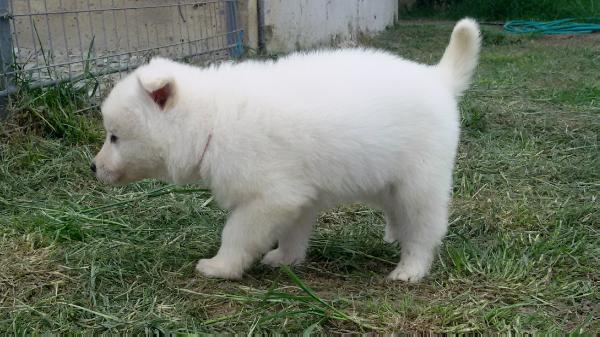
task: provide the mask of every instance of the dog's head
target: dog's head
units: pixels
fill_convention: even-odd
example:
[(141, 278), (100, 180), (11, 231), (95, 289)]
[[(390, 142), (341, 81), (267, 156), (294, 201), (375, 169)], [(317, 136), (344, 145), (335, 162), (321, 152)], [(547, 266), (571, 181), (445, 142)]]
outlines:
[(168, 132), (164, 129), (169, 123), (164, 120), (164, 116), (176, 104), (177, 89), (172, 72), (168, 70), (174, 65), (171, 61), (160, 59), (154, 59), (147, 65), (141, 67), (118, 83), (117, 83), (103, 103), (101, 108), (106, 135), (105, 141), (100, 151), (96, 156), (91, 165), (91, 169), (99, 180), (112, 184), (122, 184), (147, 178), (155, 178), (164, 179), (167, 175), (166, 154), (166, 146), (165, 142)]

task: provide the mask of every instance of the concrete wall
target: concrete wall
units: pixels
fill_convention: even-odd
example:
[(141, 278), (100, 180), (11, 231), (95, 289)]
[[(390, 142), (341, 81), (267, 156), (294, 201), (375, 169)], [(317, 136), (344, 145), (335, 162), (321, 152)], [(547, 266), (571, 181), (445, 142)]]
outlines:
[[(81, 59), (82, 55), (87, 53), (93, 38), (95, 55), (121, 53), (140, 50), (143, 55), (146, 50), (162, 46), (160, 54), (173, 57), (220, 48), (226, 44), (226, 6), (222, 3), (195, 3), (191, 1), (182, 1), (187, 5), (140, 9), (133, 8), (177, 3), (175, 1), (150, 0), (10, 0), (14, 14), (72, 11), (71, 13), (14, 17), (15, 50), (20, 59), (41, 61), (41, 50), (48, 52), (52, 49), (52, 55), (56, 63)], [(263, 31), (265, 46), (270, 52), (288, 52), (293, 50), (343, 44), (348, 41), (356, 41), (360, 35), (377, 33), (397, 20), (398, 7), (415, 0), (238, 0), (238, 22), (244, 29), (245, 45), (255, 49), (259, 47), (259, 3), (262, 8), (264, 22)], [(108, 9), (117, 7), (132, 9), (87, 12), (88, 9)]]
[[(381, 31), (388, 26), (393, 25), (397, 17), (399, 0), (301, 0), (293, 1), (289, 0), (248, 0), (246, 6), (250, 14), (258, 1), (263, 6), (264, 24), (263, 30), (266, 49), (271, 52), (285, 52), (322, 46), (338, 45), (348, 41), (356, 41), (361, 34), (370, 35)], [(248, 20), (248, 43), (252, 48), (257, 39), (253, 35), (252, 20)]]

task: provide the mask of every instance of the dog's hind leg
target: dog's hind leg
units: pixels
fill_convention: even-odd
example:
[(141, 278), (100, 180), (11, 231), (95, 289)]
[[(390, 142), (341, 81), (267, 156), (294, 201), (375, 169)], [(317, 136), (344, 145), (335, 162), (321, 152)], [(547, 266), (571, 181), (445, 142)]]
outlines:
[(285, 265), (293, 265), (303, 263), (309, 243), (310, 235), (317, 216), (317, 211), (312, 207), (303, 209), (302, 213), (296, 221), (286, 227), (280, 234), (277, 248), (270, 251), (263, 258), (262, 263), (274, 267)]
[(393, 280), (400, 280), (414, 282), (418, 281), (428, 273), (433, 260), (436, 249), (440, 244), (447, 230), (447, 206), (449, 197), (448, 190), (445, 184), (432, 184), (425, 179), (421, 182), (415, 180), (398, 186), (398, 190), (395, 194), (396, 208), (390, 208), (389, 212), (395, 217), (394, 225), (388, 233), (391, 237), (400, 243), (401, 251), (401, 259), (395, 270), (390, 273), (389, 278)]

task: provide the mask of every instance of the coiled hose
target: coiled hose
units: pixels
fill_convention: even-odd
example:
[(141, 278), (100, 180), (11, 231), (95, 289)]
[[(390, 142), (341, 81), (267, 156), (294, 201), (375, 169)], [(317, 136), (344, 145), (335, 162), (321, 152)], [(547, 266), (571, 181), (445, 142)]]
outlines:
[[(572, 34), (584, 34), (596, 32), (600, 32), (600, 24), (590, 23), (581, 23), (575, 22), (575, 19), (562, 19), (548, 22), (543, 22), (524, 20), (515, 20), (509, 21), (504, 24), (504, 30), (510, 33), (518, 34), (533, 33), (539, 33), (551, 35)], [(595, 19), (586, 19), (586, 21), (600, 21), (599, 19)]]

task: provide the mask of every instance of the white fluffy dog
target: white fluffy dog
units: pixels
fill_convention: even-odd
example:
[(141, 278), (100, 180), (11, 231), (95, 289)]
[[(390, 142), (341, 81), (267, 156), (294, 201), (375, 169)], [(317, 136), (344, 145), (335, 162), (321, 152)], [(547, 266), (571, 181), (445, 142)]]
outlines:
[(250, 61), (202, 69), (157, 57), (116, 84), (101, 107), (107, 139), (91, 167), (100, 180), (117, 185), (150, 177), (176, 183), (207, 182), (220, 206), (232, 210), (222, 232), (221, 247), (215, 257), (198, 261), (197, 270), (206, 276), (236, 279), (262, 254), (267, 253), (261, 262), (273, 266), (299, 263), (304, 260), (312, 228), (319, 211), (339, 203), (361, 201), (383, 208), (386, 218), (385, 240), (400, 242), (402, 259), (388, 277), (394, 280), (417, 281), (427, 274), (436, 250), (446, 232), (452, 173), (459, 136), (457, 99), (468, 87), (478, 59), (480, 40), (479, 26), (472, 19), (462, 19), (455, 27), (448, 46), (439, 64), (433, 66), (418, 64), (378, 50), (354, 49), (293, 54), (275, 61)]

